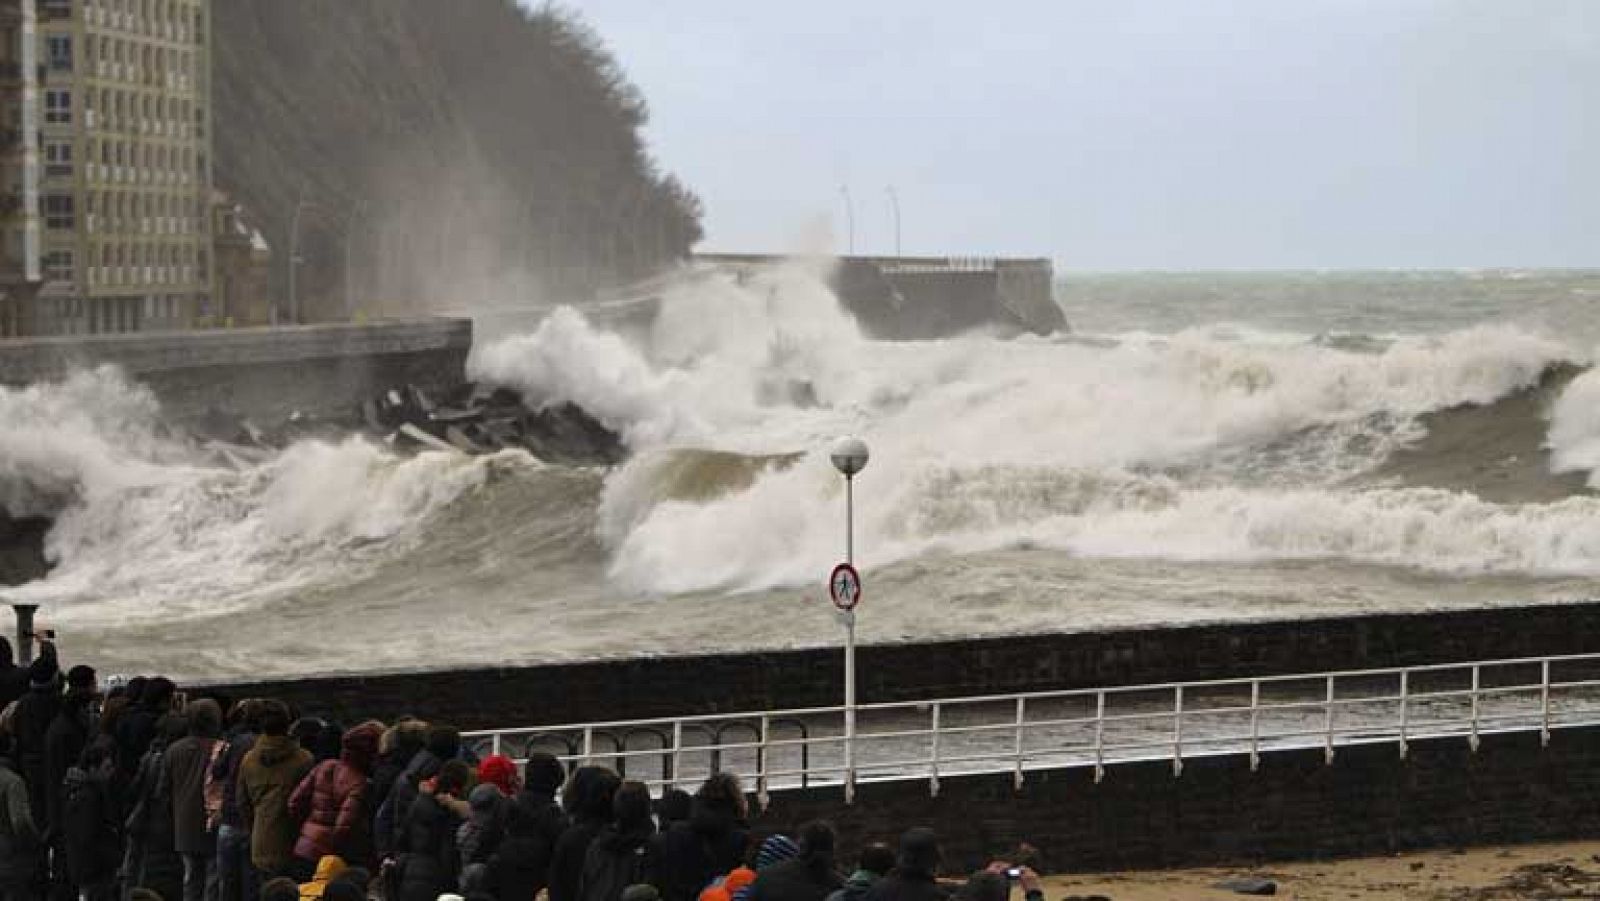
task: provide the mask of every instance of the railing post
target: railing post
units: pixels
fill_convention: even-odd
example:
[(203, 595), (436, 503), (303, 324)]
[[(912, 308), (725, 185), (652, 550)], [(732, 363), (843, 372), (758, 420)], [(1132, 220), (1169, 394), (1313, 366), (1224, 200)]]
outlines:
[(1541, 746), (1547, 746), (1550, 738), (1550, 711), (1551, 661), (1547, 658), (1541, 661)]
[(1405, 760), (1408, 754), (1409, 694), (1409, 670), (1402, 669), (1400, 673), (1400, 711), (1399, 734), (1399, 756), (1401, 760)]
[(1251, 721), (1250, 754), (1250, 764), (1252, 772), (1256, 772), (1259, 767), (1260, 758), (1259, 749), (1260, 679), (1252, 679), (1251, 684), (1250, 717)]
[(1472, 751), (1476, 752), (1480, 746), (1479, 729), (1480, 701), (1480, 668), (1479, 664), (1473, 664), (1471, 671), (1472, 682), (1471, 697), (1471, 716), (1469, 746)]
[(1106, 700), (1106, 695), (1104, 690), (1097, 692), (1095, 727), (1095, 783), (1098, 784), (1103, 780), (1105, 772), (1104, 765), (1104, 723)]
[(491, 742), (491, 755), (500, 755), (502, 746), (502, 735), (499, 731), (492, 733)]
[(1325, 763), (1332, 764), (1334, 757), (1334, 745), (1333, 741), (1334, 723), (1335, 677), (1329, 674), (1326, 678), (1325, 725)]
[(1014, 788), (1020, 792), (1023, 785), (1023, 762), (1025, 719), (1025, 697), (1020, 696), (1016, 699), (1015, 716), (1014, 757)]
[(770, 717), (766, 714), (762, 714), (760, 721), (760, 744), (757, 751), (757, 797), (762, 810), (766, 809), (769, 801), (768, 782), (768, 748), (770, 737)]
[(1183, 767), (1182, 748), (1184, 697), (1183, 685), (1179, 685), (1175, 688), (1174, 703), (1173, 767), (1174, 778), (1180, 775)]
[(583, 735), (582, 760), (583, 765), (588, 765), (592, 763), (593, 745), (593, 726), (585, 726)]
[(671, 762), (672, 771), (670, 788), (677, 789), (681, 777), (681, 758), (683, 743), (682, 720), (675, 720), (673, 724), (673, 732)]
[(932, 705), (931, 714), (931, 754), (930, 797), (937, 797), (940, 789), (939, 774), (940, 770), (939, 766), (941, 751), (941, 704), (936, 702)]

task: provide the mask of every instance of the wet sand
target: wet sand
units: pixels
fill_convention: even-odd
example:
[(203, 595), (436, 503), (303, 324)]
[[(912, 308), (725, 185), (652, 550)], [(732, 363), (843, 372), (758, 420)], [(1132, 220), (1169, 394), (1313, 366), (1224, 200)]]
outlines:
[(1474, 901), (1600, 897), (1600, 839), (1588, 841), (1424, 852), (1326, 862), (1274, 864), (1255, 868), (1198, 869), (1063, 876), (1047, 878), (1047, 901), (1101, 897), (1115, 901), (1166, 901), (1170, 899), (1238, 899), (1246, 896), (1212, 887), (1226, 878), (1261, 877), (1277, 883), (1276, 897), (1317, 901), (1360, 899), (1364, 901), (1442, 901), (1447, 898)]

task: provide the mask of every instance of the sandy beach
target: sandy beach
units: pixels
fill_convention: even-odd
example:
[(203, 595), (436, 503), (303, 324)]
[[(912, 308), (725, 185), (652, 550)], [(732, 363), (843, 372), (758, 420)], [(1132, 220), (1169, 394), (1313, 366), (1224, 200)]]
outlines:
[(1213, 887), (1223, 880), (1245, 877), (1265, 878), (1277, 883), (1276, 897), (1322, 901), (1353, 899), (1384, 901), (1388, 899), (1467, 899), (1471, 901), (1600, 897), (1600, 840), (1578, 842), (1436, 851), (1326, 862), (1277, 864), (1254, 868), (1217, 868), (1052, 877), (1046, 880), (1048, 901), (1087, 901), (1097, 896), (1114, 901), (1154, 901), (1240, 898), (1245, 896)]

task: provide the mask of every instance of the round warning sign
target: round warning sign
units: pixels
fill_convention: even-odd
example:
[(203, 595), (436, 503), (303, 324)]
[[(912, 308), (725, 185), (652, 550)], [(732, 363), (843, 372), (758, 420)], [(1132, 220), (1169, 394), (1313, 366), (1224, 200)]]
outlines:
[(862, 590), (861, 578), (857, 570), (850, 563), (842, 563), (834, 568), (829, 579), (829, 594), (834, 605), (841, 611), (852, 611), (860, 602)]

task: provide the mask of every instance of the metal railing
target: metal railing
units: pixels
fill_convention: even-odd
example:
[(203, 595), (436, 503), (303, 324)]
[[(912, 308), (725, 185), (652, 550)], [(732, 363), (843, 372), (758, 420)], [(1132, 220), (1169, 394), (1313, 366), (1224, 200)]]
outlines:
[(1189, 758), (1246, 754), (1253, 770), (1267, 752), (1318, 748), (1330, 764), (1341, 746), (1393, 743), (1402, 759), (1416, 739), (1462, 737), (1476, 750), (1482, 735), (1505, 732), (1537, 732), (1546, 744), (1555, 730), (1600, 724), (1600, 653), (1318, 673), (858, 705), (853, 754), (846, 754), (843, 706), (490, 730), (465, 734), (479, 752), (507, 754), (520, 763), (534, 751), (547, 750), (565, 763), (598, 763), (657, 788), (690, 787), (710, 773), (729, 770), (742, 776), (763, 801), (772, 789), (840, 784), (850, 796), (858, 781), (925, 780), (936, 795), (942, 776), (1008, 772), (1019, 789), (1031, 770), (1092, 767), (1098, 783), (1116, 763), (1167, 760), (1177, 777)]

